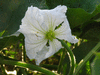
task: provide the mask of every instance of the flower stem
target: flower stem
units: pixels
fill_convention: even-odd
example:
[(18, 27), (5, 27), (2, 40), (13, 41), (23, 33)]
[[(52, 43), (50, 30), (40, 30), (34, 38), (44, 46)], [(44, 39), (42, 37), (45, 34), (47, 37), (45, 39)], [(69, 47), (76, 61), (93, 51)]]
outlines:
[(15, 65), (25, 68), (28, 68), (32, 70), (36, 70), (43, 73), (47, 75), (56, 75), (56, 74), (52, 72), (47, 69), (41, 67), (31, 64), (19, 61), (7, 60), (4, 59), (0, 57), (0, 63), (2, 64)]
[(75, 66), (75, 60), (74, 55), (72, 51), (67, 45), (65, 42), (59, 39), (58, 39), (64, 47), (65, 49), (66, 47), (67, 51), (69, 54), (70, 55), (69, 58), (71, 58), (70, 63), (71, 63), (70, 70), (68, 75), (73, 75), (74, 70)]
[(43, 67), (48, 69), (50, 70), (54, 69), (52, 70), (57, 70), (58, 65), (54, 65), (46, 64), (40, 64), (40, 67)]
[(78, 75), (79, 72), (86, 63), (94, 54), (94, 53), (100, 49), (100, 42), (88, 53), (85, 57), (85, 58), (80, 61), (76, 69), (74, 74), (72, 75)]
[(63, 49), (60, 57), (60, 60), (57, 71), (58, 73), (59, 74), (60, 74), (62, 67), (62, 63), (64, 59), (65, 55), (65, 49)]

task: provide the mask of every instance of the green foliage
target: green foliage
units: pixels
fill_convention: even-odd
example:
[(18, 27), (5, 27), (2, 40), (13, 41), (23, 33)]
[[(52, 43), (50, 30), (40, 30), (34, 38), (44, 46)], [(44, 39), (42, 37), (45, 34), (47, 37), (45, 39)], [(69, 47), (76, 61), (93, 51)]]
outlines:
[(88, 75), (92, 75), (91, 74), (90, 62), (89, 61), (86, 63), (86, 67), (87, 73)]
[(100, 5), (100, 0), (46, 0), (47, 4), (49, 8), (53, 8), (58, 5), (65, 5), (71, 8), (81, 8), (88, 12), (91, 12), (96, 9), (95, 8), (99, 3)]
[(11, 34), (18, 30), (19, 26), (21, 22), (21, 20), (25, 13), (26, 10), (27, 9), (22, 7), (26, 7), (22, 5), (26, 2), (23, 0), (9, 0), (11, 1), (7, 0), (1, 0), (0, 3), (1, 3), (0, 10), (0, 22), (1, 20), (0, 25), (0, 32), (4, 31), (5, 29), (5, 32), (2, 36)]
[(91, 51), (91, 49), (98, 43), (91, 41), (87, 42), (84, 42), (82, 43), (74, 49), (73, 48), (73, 52), (76, 58), (78, 64), (81, 60), (82, 59)]
[(83, 27), (83, 31), (81, 35), (81, 38), (86, 39), (88, 40), (97, 42), (100, 41), (100, 22), (95, 22), (95, 21), (91, 23), (85, 25), (85, 27)]
[[(14, 62), (13, 66), (14, 65), (18, 64), (16, 65), (22, 66), (17, 70), (19, 74), (26, 73), (24, 74), (28, 74), (28, 72), (23, 68), (21, 67), (26, 67), (27, 69), (27, 64), (30, 69), (32, 69), (29, 64), (21, 62), (18, 62), (14, 59), (12, 59), (8, 57), (1, 54), (3, 48), (10, 46), (17, 43), (19, 41), (23, 40), (24, 38), (24, 37), (21, 33), (18, 37), (14, 36), (9, 36), (10, 35), (14, 33), (18, 30), (20, 25), (21, 25), (21, 21), (24, 16), (26, 11), (28, 7), (32, 5), (37, 7), (43, 9), (47, 8), (52, 9), (57, 6), (60, 5), (65, 5), (69, 8), (68, 9), (66, 14), (72, 31), (73, 36), (74, 35), (78, 37), (76, 38), (81, 38), (82, 40), (83, 41), (79, 41), (80, 43), (80, 45), (75, 44), (75, 45), (68, 43), (67, 42), (68, 46), (72, 47), (74, 46), (76, 47), (72, 50), (76, 58), (76, 63), (78, 64), (80, 61), (81, 60), (86, 57), (89, 53), (95, 46), (100, 40), (100, 0), (0, 0), (0, 57), (2, 57), (4, 58), (5, 65), (6, 64), (8, 64), (5, 60), (10, 61), (8, 62)], [(70, 55), (67, 55), (67, 51), (64, 52), (62, 56), (64, 57), (60, 59), (62, 60), (59, 67), (59, 73), (61, 73), (67, 75), (70, 69), (70, 62), (68, 56)], [(92, 75), (99, 75), (100, 73), (100, 65), (99, 67), (100, 59), (100, 53), (98, 53), (93, 61), (92, 66)], [(86, 71), (87, 69), (89, 74), (90, 74), (90, 70), (89, 63), (91, 63), (91, 61), (89, 61), (88, 60), (87, 65), (85, 61), (84, 63), (85, 65), (83, 69), (82, 69), (80, 74), (83, 75), (87, 74)], [(6, 51), (6, 53), (10, 53), (10, 56), (13, 57), (14, 57), (15, 52), (13, 51)], [(57, 57), (55, 57), (59, 60), (59, 54), (60, 54), (64, 51), (61, 50), (55, 54)], [(20, 42), (19, 47), (22, 48), (23, 46), (22, 42), (21, 44)], [(46, 69), (41, 70), (43, 69), (39, 68), (43, 73), (45, 70)], [(34, 60), (30, 61), (27, 61), (26, 59), (26, 62), (31, 62)], [(48, 68), (47, 64), (45, 67)], [(11, 60), (15, 60), (16, 61), (11, 61)], [(48, 63), (49, 67), (51, 66)], [(85, 38), (86, 40), (85, 42), (84, 40)], [(57, 67), (56, 65), (56, 69), (57, 71)], [(49, 70), (47, 70), (46, 75), (48, 71)], [(53, 66), (54, 68), (53, 64), (51, 67)], [(88, 66), (88, 67), (85, 66), (89, 65)], [(25, 66), (22, 65), (24, 64)], [(8, 35), (9, 37), (7, 37)], [(45, 65), (44, 63), (43, 65)], [(35, 67), (37, 67), (36, 65)], [(4, 38), (1, 38), (2, 37)], [(2, 60), (1, 58), (0, 59)], [(10, 64), (12, 65), (11, 63)]]
[(0, 39), (0, 50), (2, 50), (4, 48), (13, 44), (15, 44), (19, 41), (21, 40), (19, 39), (24, 39), (24, 37), (21, 33), (18, 37), (15, 36), (5, 37), (2, 39)]
[(12, 34), (18, 30), (19, 29), (19, 25), (21, 25), (21, 19), (23, 18), (28, 7), (32, 5), (35, 6), (39, 7), (40, 8), (44, 8), (45, 7), (46, 9), (45, 5), (44, 0), (0, 0), (0, 33), (4, 31), (5, 29), (5, 31), (2, 36), (6, 36)]
[[(99, 12), (100, 14), (100, 3), (96, 8), (94, 12), (93, 11), (92, 15), (97, 15)], [(99, 17), (100, 16), (98, 16), (98, 17)]]
[(90, 20), (92, 16), (92, 15), (88, 13), (84, 10), (80, 8), (69, 8), (67, 14), (68, 19), (71, 27), (72, 29), (83, 24), (85, 22)]
[(95, 59), (93, 61), (92, 66), (91, 64), (92, 70), (92, 75), (100, 75), (100, 53), (97, 53)]

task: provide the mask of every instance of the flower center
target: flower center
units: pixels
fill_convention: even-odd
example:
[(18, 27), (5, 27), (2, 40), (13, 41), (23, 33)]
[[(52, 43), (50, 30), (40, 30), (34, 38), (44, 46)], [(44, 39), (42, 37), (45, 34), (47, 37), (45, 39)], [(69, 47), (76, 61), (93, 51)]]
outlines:
[(55, 33), (51, 30), (49, 30), (46, 34), (46, 39), (51, 40), (49, 41), (53, 41), (53, 39), (57, 38), (55, 37)]

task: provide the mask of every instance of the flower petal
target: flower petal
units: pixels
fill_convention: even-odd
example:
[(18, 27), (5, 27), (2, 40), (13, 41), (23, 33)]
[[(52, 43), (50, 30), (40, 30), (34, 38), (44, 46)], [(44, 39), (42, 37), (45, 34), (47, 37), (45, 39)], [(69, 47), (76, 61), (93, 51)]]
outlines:
[(45, 55), (49, 50), (45, 45), (42, 50), (36, 53), (37, 54), (35, 60), (36, 58), (36, 65), (40, 65), (38, 64), (45, 59), (46, 59)]
[(50, 41), (50, 44), (49, 51), (47, 52), (45, 57), (47, 58), (51, 56), (55, 53), (61, 48), (62, 48), (62, 46), (60, 42), (56, 39), (53, 39), (53, 41)]
[(69, 41), (67, 42), (76, 43), (78, 42), (78, 39), (75, 39), (75, 36), (72, 36), (70, 26), (69, 28), (69, 24), (67, 20), (68, 19), (66, 19), (60, 28), (59, 28), (55, 30), (56, 38), (62, 39), (63, 41), (63, 39)]
[(57, 26), (63, 22), (66, 17), (65, 12), (66, 14), (67, 7), (65, 6), (59, 6), (51, 10), (43, 10), (45, 11), (41, 10), (41, 14), (44, 15), (44, 21), (45, 25), (47, 28), (47, 30), (52, 29), (50, 30), (54, 30), (56, 26)]
[(55, 8), (51, 10), (58, 12), (66, 13), (67, 7), (64, 5), (61, 6), (61, 5), (60, 5)]
[[(30, 6), (32, 7), (28, 7), (28, 10), (27, 10), (25, 15), (23, 19), (22, 20), (22, 25), (19, 27), (21, 28), (25, 31), (26, 30), (33, 31), (36, 33), (43, 33), (44, 31), (42, 24), (44, 19), (43, 20), (43, 15), (41, 15), (40, 11), (41, 10), (36, 7)], [(29, 31), (27, 31), (27, 32), (28, 32)]]
[(34, 59), (36, 56), (36, 52), (41, 51), (44, 46), (46, 45), (47, 41), (47, 40), (43, 38), (45, 37), (40, 37), (34, 34), (31, 35), (30, 33), (29, 35), (25, 36), (25, 44), (26, 52), (27, 56), (31, 59)]

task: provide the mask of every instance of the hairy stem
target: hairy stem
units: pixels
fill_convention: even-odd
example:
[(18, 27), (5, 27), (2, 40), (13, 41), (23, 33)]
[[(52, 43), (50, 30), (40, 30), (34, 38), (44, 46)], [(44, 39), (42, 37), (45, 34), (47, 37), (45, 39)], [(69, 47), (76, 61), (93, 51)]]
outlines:
[(67, 75), (73, 75), (74, 70), (75, 66), (75, 60), (74, 55), (72, 51), (67, 45), (65, 42), (59, 39), (58, 39), (64, 47), (65, 49), (66, 47), (68, 54), (69, 52), (69, 60), (71, 57), (70, 64), (71, 64), (69, 74)]
[(31, 64), (19, 61), (7, 60), (4, 59), (0, 57), (0, 63), (2, 64), (15, 65), (25, 68), (28, 68), (32, 70), (36, 70), (43, 73), (47, 75), (56, 75), (56, 74), (47, 69), (41, 67)]

